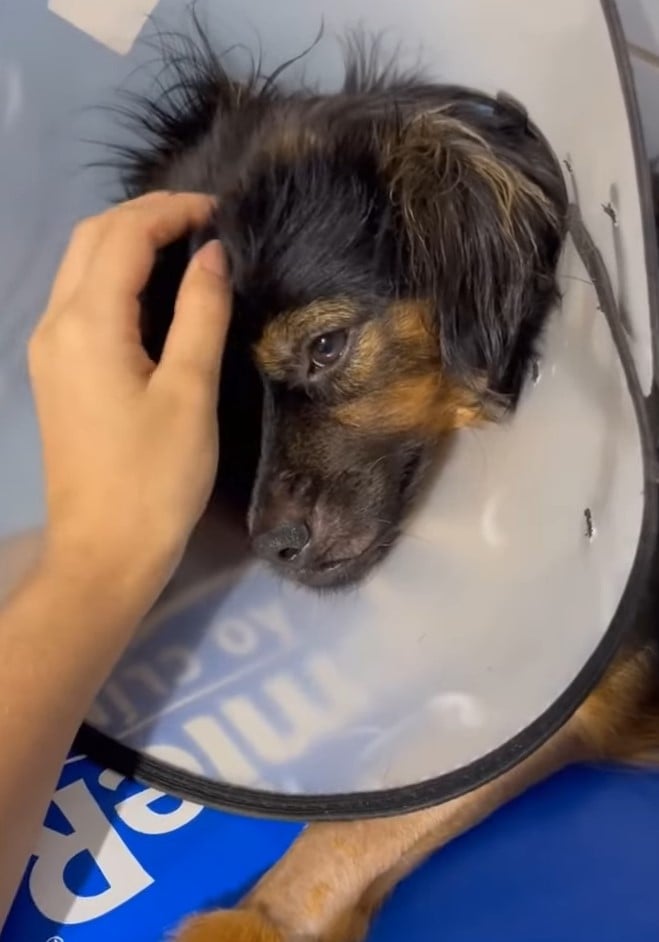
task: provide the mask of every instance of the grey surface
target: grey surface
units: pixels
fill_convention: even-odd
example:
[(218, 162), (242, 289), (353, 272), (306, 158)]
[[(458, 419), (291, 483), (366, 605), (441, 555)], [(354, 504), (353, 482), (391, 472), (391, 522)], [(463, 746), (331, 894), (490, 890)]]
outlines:
[[(573, 679), (603, 636), (624, 589), (638, 541), (644, 500), (639, 433), (614, 347), (585, 272), (569, 244), (562, 265), (563, 304), (551, 322), (538, 383), (530, 387), (514, 420), (506, 426), (461, 434), (434, 490), (393, 555), (357, 593), (322, 599), (274, 580), (261, 568), (242, 561), (240, 547), (222, 530), (223, 559), (214, 558), (218, 521), (210, 521), (185, 569), (101, 695), (90, 719), (99, 728), (135, 747), (231, 783), (290, 793), (343, 792), (408, 784), (454, 770), (506, 742), (547, 709)], [(253, 42), (256, 23), (272, 65), (313, 40), (322, 11), (328, 28), (365, 19), (371, 28), (387, 27), (442, 78), (509, 92), (523, 100), (557, 151), (575, 166), (583, 215), (607, 262), (620, 300), (634, 325), (634, 353), (646, 387), (651, 363), (639, 209), (631, 144), (613, 56), (599, 5), (588, 0), (560, 0), (550, 5), (469, 0), (460, 4), (291, 0), (274, 6), (252, 0), (240, 8), (222, 3), (223, 42), (239, 37)], [(92, 152), (79, 138), (113, 135), (99, 117), (81, 110), (109, 98), (113, 87), (147, 53), (139, 45), (124, 59), (45, 11), (45, 3), (14, 0), (0, 8), (0, 125), (3, 135), (0, 187), (0, 350), (0, 541), (4, 540), (4, 573), (23, 564), (23, 552), (42, 515), (38, 444), (22, 362), (24, 340), (40, 308), (72, 220), (102, 205), (109, 179), (78, 169)], [(338, 50), (328, 37), (307, 67), (331, 84), (339, 74)], [(621, 226), (614, 232), (600, 205), (615, 194)], [(585, 534), (584, 509), (590, 507), (597, 532), (590, 541)]]

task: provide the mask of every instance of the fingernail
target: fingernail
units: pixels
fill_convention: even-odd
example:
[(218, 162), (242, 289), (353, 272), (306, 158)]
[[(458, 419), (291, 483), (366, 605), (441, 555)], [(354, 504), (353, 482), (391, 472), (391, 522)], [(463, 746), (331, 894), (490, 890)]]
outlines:
[(225, 252), (219, 240), (213, 239), (204, 244), (200, 250), (196, 253), (196, 259), (201, 268), (212, 273), (220, 278), (224, 279), (228, 279), (228, 266)]

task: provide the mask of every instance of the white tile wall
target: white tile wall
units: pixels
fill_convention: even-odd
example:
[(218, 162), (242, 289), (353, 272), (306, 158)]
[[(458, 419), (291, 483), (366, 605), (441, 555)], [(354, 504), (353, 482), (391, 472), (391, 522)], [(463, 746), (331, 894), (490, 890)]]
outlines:
[(659, 155), (659, 0), (616, 0), (629, 44), (637, 91), (643, 122), (647, 149), (652, 157)]

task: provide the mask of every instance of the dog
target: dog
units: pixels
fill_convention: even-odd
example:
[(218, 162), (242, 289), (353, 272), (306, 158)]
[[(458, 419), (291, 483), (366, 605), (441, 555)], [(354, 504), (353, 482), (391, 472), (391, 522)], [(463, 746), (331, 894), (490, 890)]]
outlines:
[[(207, 232), (191, 234), (162, 252), (142, 300), (144, 346), (157, 361), (170, 325), (178, 282), (194, 248), (211, 235), (222, 240), (230, 264), (235, 308), (223, 369), (220, 412), (223, 486), (245, 501), (245, 519), (254, 552), (284, 577), (324, 592), (359, 583), (392, 547), (448, 436), (457, 429), (503, 419), (516, 406), (557, 294), (556, 268), (566, 231), (567, 201), (561, 168), (541, 134), (516, 102), (398, 72), (360, 41), (348, 42), (344, 87), (334, 95), (285, 86), (282, 73), (234, 80), (200, 29), (186, 51), (170, 55), (171, 87), (153, 98), (132, 99), (126, 107), (140, 141), (120, 153), (125, 192), (129, 197), (153, 190), (198, 190), (216, 195), (219, 209)], [(178, 942), (358, 942), (366, 937), (371, 916), (394, 885), (428, 855), (533, 783), (571, 762), (605, 759), (636, 761), (659, 745), (659, 691), (655, 618), (657, 585), (652, 585), (634, 632), (602, 681), (573, 717), (542, 748), (491, 783), (434, 808), (388, 819), (312, 824), (236, 909), (193, 916), (178, 931)]]

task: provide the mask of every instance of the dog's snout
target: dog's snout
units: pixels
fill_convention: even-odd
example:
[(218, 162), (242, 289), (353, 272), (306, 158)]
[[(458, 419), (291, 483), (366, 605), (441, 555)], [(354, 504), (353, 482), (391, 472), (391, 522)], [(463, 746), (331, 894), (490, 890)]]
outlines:
[(374, 546), (378, 535), (377, 521), (368, 520), (356, 513), (349, 499), (352, 492), (347, 487), (343, 490), (337, 485), (344, 480), (338, 477), (333, 489), (323, 490), (316, 481), (305, 476), (283, 473), (274, 473), (262, 480), (253, 498), (250, 526), (251, 543), (254, 554), (286, 576), (302, 584), (328, 587), (351, 580), (350, 572), (359, 568), (358, 560)]
[(313, 496), (311, 492), (311, 483), (307, 477), (280, 473), (270, 478), (255, 499), (250, 529), (253, 550), (257, 556), (280, 567), (297, 568), (304, 566), (312, 550), (313, 535), (310, 523), (313, 509)]
[(255, 553), (270, 562), (287, 565), (295, 565), (299, 563), (311, 541), (311, 534), (307, 525), (303, 523), (283, 523), (265, 531), (254, 535), (252, 542)]

